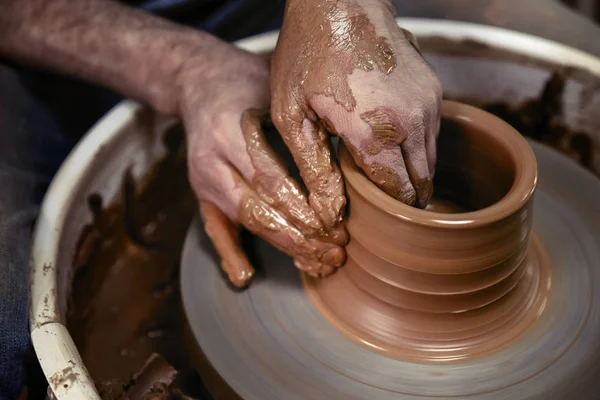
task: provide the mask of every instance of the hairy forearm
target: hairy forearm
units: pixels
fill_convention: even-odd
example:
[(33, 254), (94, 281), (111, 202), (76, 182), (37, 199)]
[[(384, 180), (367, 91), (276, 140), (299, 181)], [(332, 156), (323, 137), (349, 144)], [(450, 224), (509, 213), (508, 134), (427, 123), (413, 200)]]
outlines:
[(211, 55), (226, 45), (212, 36), (179, 26), (109, 0), (0, 0), (0, 55), (74, 76), (104, 86), (125, 96), (146, 102), (164, 114), (175, 114), (177, 110), (177, 80), (178, 72), (187, 60), (193, 59), (196, 68), (202, 68), (203, 62), (208, 71)]
[(301, 3), (306, 4), (312, 7), (318, 7), (315, 12), (321, 11), (323, 5), (329, 5), (339, 7), (347, 5), (357, 5), (365, 8), (376, 7), (384, 7), (390, 9), (394, 9), (394, 7), (391, 0), (287, 0), (285, 5), (289, 5), (293, 6)]

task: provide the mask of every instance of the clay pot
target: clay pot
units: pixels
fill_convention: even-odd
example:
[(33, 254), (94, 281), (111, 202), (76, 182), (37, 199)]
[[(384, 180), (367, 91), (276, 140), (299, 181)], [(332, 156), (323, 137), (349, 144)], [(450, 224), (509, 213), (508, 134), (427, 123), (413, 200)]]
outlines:
[(456, 360), (497, 350), (518, 337), (533, 323), (542, 311), (549, 288), (549, 272), (543, 250), (531, 233), (533, 200), (537, 177), (537, 164), (531, 148), (518, 132), (501, 120), (481, 110), (445, 100), (438, 146), (438, 160), (434, 182), (434, 199), (425, 211), (401, 203), (388, 196), (373, 184), (355, 164), (345, 148), (340, 147), (340, 160), (346, 183), (349, 206), (348, 228), (351, 240), (347, 248), (348, 260), (344, 267), (330, 278), (319, 280), (305, 278), (308, 295), (326, 318), (351, 338), (376, 349), (398, 357), (437, 361)]

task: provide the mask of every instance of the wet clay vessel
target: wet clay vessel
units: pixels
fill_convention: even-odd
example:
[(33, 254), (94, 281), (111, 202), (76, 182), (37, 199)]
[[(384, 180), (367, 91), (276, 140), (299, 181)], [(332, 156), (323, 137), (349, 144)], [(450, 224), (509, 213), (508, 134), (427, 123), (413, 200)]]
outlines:
[(445, 100), (438, 146), (438, 160), (434, 182), (434, 196), (427, 209), (421, 210), (400, 203), (379, 190), (354, 163), (348, 151), (341, 145), (339, 157), (346, 183), (349, 202), (348, 228), (351, 240), (347, 248), (348, 258), (346, 265), (331, 277), (319, 280), (303, 277), (309, 297), (326, 319), (350, 338), (393, 357), (434, 361), (451, 361), (485, 354), (500, 349), (521, 336), (536, 320), (543, 310), (550, 290), (550, 270), (545, 252), (531, 231), (533, 215), (533, 199), (537, 181), (537, 162), (529, 144), (511, 126), (494, 116), (476, 108)]

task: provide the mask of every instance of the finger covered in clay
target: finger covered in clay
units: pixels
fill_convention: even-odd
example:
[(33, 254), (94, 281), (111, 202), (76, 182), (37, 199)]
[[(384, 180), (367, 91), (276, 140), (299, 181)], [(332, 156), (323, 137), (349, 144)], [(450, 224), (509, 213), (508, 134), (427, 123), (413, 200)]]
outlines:
[[(327, 165), (328, 172), (318, 168), (309, 168), (315, 173), (302, 181), (309, 189), (310, 194), (308, 199), (301, 187), (289, 174), (285, 166), (265, 138), (261, 122), (268, 117), (268, 111), (248, 110), (242, 118), (242, 128), (247, 145), (247, 149), (254, 167), (254, 175), (251, 180), (253, 188), (263, 201), (280, 212), (306, 236), (344, 246), (349, 239), (343, 223), (343, 214), (346, 203), (343, 184), (340, 171), (332, 156), (329, 141), (324, 131), (312, 132), (315, 136), (312, 141), (315, 146), (314, 151), (309, 151), (301, 155), (300, 164), (309, 163), (313, 166), (319, 164)], [(324, 179), (322, 183), (314, 183), (320, 179)], [(298, 166), (301, 171), (306, 168)], [(321, 172), (327, 176), (320, 176)]]
[(255, 192), (248, 190), (241, 203), (239, 220), (245, 227), (255, 234), (262, 237), (279, 249), (297, 259), (308, 260), (329, 265), (338, 268), (345, 262), (345, 251), (341, 246), (306, 237), (301, 231), (292, 224), (279, 212), (260, 199)]
[[(312, 120), (304, 116), (301, 112), (292, 116), (281, 109), (288, 103), (283, 102), (279, 105), (273, 105), (273, 122), (291, 153), (298, 168), (302, 179), (309, 192), (309, 204), (317, 213), (331, 235), (340, 243), (346, 242), (348, 237), (343, 225), (346, 202), (343, 179), (331, 148), (328, 132)], [(294, 105), (291, 109), (300, 109), (299, 105)]]
[(250, 263), (240, 243), (238, 227), (217, 207), (213, 204), (207, 201), (200, 201), (200, 207), (201, 215), (203, 219), (205, 231), (211, 240), (221, 260), (221, 266), (231, 283), (238, 288), (243, 288), (247, 286), (256, 272)]

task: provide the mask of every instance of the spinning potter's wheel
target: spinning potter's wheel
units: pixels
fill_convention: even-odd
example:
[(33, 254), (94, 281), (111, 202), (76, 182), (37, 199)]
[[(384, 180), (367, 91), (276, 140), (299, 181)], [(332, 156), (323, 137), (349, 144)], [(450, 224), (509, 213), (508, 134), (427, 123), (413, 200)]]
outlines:
[(377, 351), (349, 338), (316, 308), (306, 293), (301, 276), (290, 259), (261, 241), (256, 254), (263, 269), (248, 290), (241, 292), (232, 291), (219, 272), (218, 262), (198, 220), (190, 228), (183, 252), (181, 276), (183, 303), (193, 335), (208, 360), (228, 385), (244, 399), (434, 399), (439, 398), (486, 399), (595, 399), (600, 391), (600, 204), (600, 181), (563, 156), (539, 144), (531, 143), (538, 163), (539, 180), (534, 200), (533, 232), (549, 264), (552, 286), (534, 322), (502, 348), (482, 356), (449, 362), (415, 361)]

